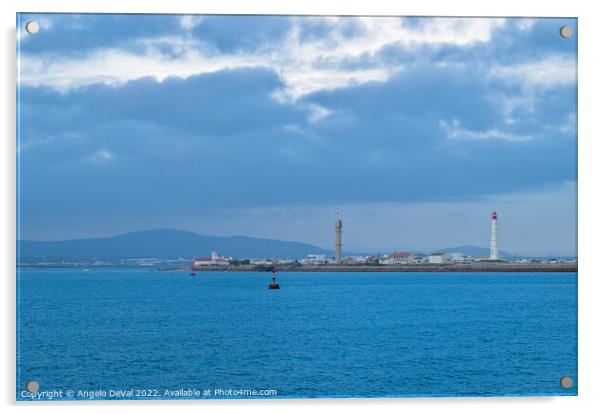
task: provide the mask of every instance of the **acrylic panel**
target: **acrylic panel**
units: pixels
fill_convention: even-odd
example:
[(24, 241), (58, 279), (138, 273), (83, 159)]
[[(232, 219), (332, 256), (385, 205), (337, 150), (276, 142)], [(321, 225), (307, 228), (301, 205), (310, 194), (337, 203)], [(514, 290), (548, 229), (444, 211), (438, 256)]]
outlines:
[(577, 395), (577, 18), (501, 18), (334, 16), (43, 14), (17, 14), (17, 400), (192, 399)]

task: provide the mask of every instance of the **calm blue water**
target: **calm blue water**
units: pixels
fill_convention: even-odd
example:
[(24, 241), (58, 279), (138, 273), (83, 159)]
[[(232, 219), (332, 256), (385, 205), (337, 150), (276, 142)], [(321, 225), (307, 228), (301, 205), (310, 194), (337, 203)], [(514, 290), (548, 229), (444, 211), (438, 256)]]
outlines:
[[(233, 398), (227, 395), (215, 395), (214, 390), (277, 390), (277, 397), (332, 397), (538, 395), (577, 395), (577, 274), (403, 273), (283, 273), (279, 275), (280, 291), (268, 291), (269, 273), (199, 273), (193, 278), (186, 272), (163, 273), (140, 269), (94, 269), (89, 272), (65, 269), (21, 269), (18, 287), (17, 399), (28, 399), (20, 391), (29, 379), (40, 381), (40, 391), (50, 390), (73, 391), (105, 391), (99, 398), (117, 398), (109, 390), (135, 390), (128, 398), (170, 398), (164, 392), (183, 389), (210, 390), (212, 394), (195, 398)], [(559, 386), (559, 378), (566, 375), (574, 378), (575, 386), (567, 391)]]

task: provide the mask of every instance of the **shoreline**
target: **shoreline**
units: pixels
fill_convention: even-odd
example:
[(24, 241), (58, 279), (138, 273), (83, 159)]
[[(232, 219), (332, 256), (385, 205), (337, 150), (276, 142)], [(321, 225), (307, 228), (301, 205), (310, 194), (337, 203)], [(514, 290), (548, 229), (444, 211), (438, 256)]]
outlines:
[[(385, 272), (412, 273), (455, 272), (497, 272), (501, 273), (522, 272), (548, 272), (555, 273), (578, 272), (578, 263), (503, 263), (489, 262), (485, 263), (445, 264), (399, 265), (262, 265), (219, 265), (195, 266), (185, 265), (161, 268), (153, 266), (133, 266), (103, 265), (86, 267), (91, 270), (96, 269), (124, 268), (133, 269), (145, 269), (150, 271), (165, 272), (267, 272), (275, 271), (280, 272), (319, 273), (324, 272), (370, 273)], [(17, 269), (81, 269), (83, 266), (37, 265), (17, 265)]]
[(295, 266), (287, 265), (262, 266), (248, 265), (233, 266), (227, 265), (205, 266), (185, 266), (159, 270), (161, 271), (188, 271), (201, 272), (210, 271), (269, 272), (273, 270), (277, 272), (422, 272), (426, 273), (433, 272), (578, 272), (578, 263), (471, 263), (469, 264), (448, 264), (436, 265), (432, 264), (416, 265), (299, 265)]

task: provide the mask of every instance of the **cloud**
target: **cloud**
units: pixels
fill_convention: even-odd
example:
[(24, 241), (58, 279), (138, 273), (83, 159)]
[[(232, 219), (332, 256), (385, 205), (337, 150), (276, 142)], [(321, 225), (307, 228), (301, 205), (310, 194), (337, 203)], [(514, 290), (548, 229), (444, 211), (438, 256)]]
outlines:
[(58, 138), (55, 136), (48, 136), (43, 138), (37, 139), (33, 138), (28, 140), (24, 142), (19, 142), (18, 145), (17, 152), (19, 152), (26, 151), (39, 145), (49, 144), (55, 141)]
[(203, 16), (195, 15), (185, 15), (180, 18), (180, 24), (183, 29), (190, 30), (198, 26), (203, 20)]
[[(145, 78), (132, 81), (118, 88), (102, 85), (98, 85), (75, 91), (67, 95), (58, 94), (54, 91), (54, 96), (62, 96), (64, 107), (78, 107), (72, 113), (65, 111), (59, 126), (64, 125), (66, 121), (65, 117), (69, 117), (72, 125), (81, 126), (81, 110), (89, 114), (94, 113), (85, 123), (88, 128), (93, 126), (124, 121), (146, 122), (159, 127), (169, 126), (201, 135), (230, 135), (250, 130), (255, 131), (302, 121), (310, 111), (310, 107), (296, 107), (290, 104), (277, 102), (272, 96), (273, 92), (282, 87), (282, 82), (278, 75), (265, 68), (257, 68), (241, 68), (191, 76), (185, 79), (170, 77), (161, 82), (151, 78)], [(38, 91), (28, 87), (23, 93), (28, 96)], [(318, 108), (311, 108), (313, 114)], [(31, 113), (26, 111), (25, 117)]]
[(308, 104), (307, 107), (309, 109), (308, 120), (312, 123), (317, 122), (327, 117), (333, 112), (329, 109), (317, 104)]
[(511, 85), (517, 85), (529, 88), (550, 88), (569, 85), (576, 83), (576, 60), (575, 56), (553, 55), (539, 60), (511, 65), (501, 66), (494, 66), (487, 75), (491, 78), (501, 80)]
[(58, 58), (71, 59), (81, 58), (95, 50), (117, 48), (135, 53), (143, 51), (135, 46), (135, 40), (151, 37), (177, 35), (181, 37), (183, 32), (180, 23), (181, 16), (175, 15), (127, 14), (101, 14), (19, 13), (19, 17), (22, 23), (32, 20), (39, 21), (44, 24), (37, 36), (23, 36), (28, 42), (22, 44), (22, 51), (26, 54), (53, 55)]
[[(151, 76), (160, 81), (171, 76), (184, 78), (197, 74), (244, 67), (265, 66), (279, 73), (285, 83), (279, 98), (293, 100), (315, 91), (375, 81), (385, 81), (404, 67), (376, 59), (366, 66), (348, 67), (349, 62), (376, 55), (382, 48), (395, 45), (409, 50), (423, 44), (434, 47), (449, 45), (464, 47), (490, 41), (493, 31), (505, 24), (505, 19), (451, 18), (419, 19), (375, 17), (365, 18), (338, 18), (316, 17), (290, 18), (272, 16), (267, 20), (279, 29), (253, 39), (259, 44), (243, 50), (233, 47), (218, 52), (210, 39), (196, 37), (181, 33), (158, 36), (146, 36), (132, 39), (123, 47), (112, 46), (91, 48), (83, 55), (63, 57), (53, 53), (33, 54), (24, 49), (20, 67), (21, 82), (34, 86), (45, 85), (65, 92), (72, 89), (99, 83), (111, 85), (119, 85), (131, 80)], [(188, 32), (193, 29), (204, 35), (202, 30), (216, 19), (182, 16), (177, 24)], [(315, 22), (326, 27), (328, 37), (310, 37), (307, 32)], [(261, 18), (222, 17), (218, 22), (256, 22)], [(233, 35), (241, 37), (234, 27)], [(253, 26), (255, 36), (260, 30)]]
[(19, 152), (35, 150), (37, 147), (42, 146), (56, 144), (61, 141), (70, 141), (72, 142), (81, 139), (79, 133), (70, 131), (54, 134), (43, 134), (38, 131), (34, 131), (30, 136), (29, 131), (26, 127), (25, 129), (26, 133), (18, 142), (17, 152)]
[(105, 162), (113, 159), (114, 158), (114, 154), (109, 151), (105, 149), (101, 149), (90, 155), (84, 159), (94, 162)]
[(537, 21), (536, 19), (530, 18), (519, 18), (515, 20), (514, 19), (515, 25), (519, 30), (524, 31), (530, 31), (535, 25)]
[[(23, 141), (68, 133), (83, 137), (76, 141), (56, 141), (48, 145), (40, 145), (23, 153), (23, 195), (56, 198), (60, 193), (67, 201), (86, 181), (98, 182), (97, 194), (73, 203), (81, 208), (97, 209), (93, 203), (122, 197), (131, 188), (136, 188), (136, 199), (119, 208), (140, 208), (147, 202), (168, 215), (173, 208), (189, 208), (169, 201), (183, 199), (208, 208), (299, 203), (446, 201), (452, 199), (477, 199), (487, 194), (530, 189), (573, 178), (576, 159), (574, 134), (557, 129), (543, 130), (542, 125), (552, 124), (548, 118), (571, 107), (570, 100), (543, 97), (537, 111), (507, 127), (502, 121), (496, 100), (490, 99), (491, 85), (475, 81), (477, 72), (468, 73), (457, 67), (434, 68), (425, 63), (382, 82), (371, 82), (350, 87), (316, 92), (293, 103), (278, 101), (271, 95), (284, 84), (278, 74), (266, 68), (227, 70), (185, 78), (167, 78), (162, 82), (149, 78), (132, 81), (120, 87), (95, 85), (65, 94), (45, 87), (23, 87), (21, 92), (26, 104), (21, 108)], [(101, 148), (118, 155), (110, 173), (75, 162), (96, 153)], [(162, 188), (166, 198), (156, 201), (156, 188)], [(69, 189), (59, 190), (56, 183), (69, 183)], [(508, 145), (509, 140), (522, 140), (519, 145)], [(43, 188), (53, 188), (54, 193), (48, 195)], [(70, 171), (77, 171), (78, 179), (74, 180)], [(524, 139), (541, 134), (543, 139)], [(201, 186), (202, 192), (189, 190)]]
[(526, 141), (534, 138), (534, 136), (526, 135), (518, 135), (501, 131), (496, 128), (483, 131), (474, 131), (463, 128), (457, 119), (453, 119), (450, 123), (444, 120), (440, 120), (440, 127), (445, 131), (447, 138), (454, 140), (487, 140), (496, 139), (514, 142)]
[(520, 31), (515, 20), (443, 19), (379, 19), (275, 17), (260, 19), (208, 16), (195, 23), (181, 16), (133, 17), (131, 30), (123, 30), (123, 19), (83, 17), (79, 20), (54, 21), (48, 35), (26, 45), (21, 63), (19, 168), (21, 212), (31, 232), (45, 221), (65, 224), (101, 222), (118, 211), (124, 223), (139, 223), (137, 228), (151, 227), (171, 217), (186, 217), (192, 222), (213, 212), (247, 209), (277, 209), (291, 205), (314, 206), (427, 203), (478, 203), (500, 194), (530, 192), (576, 179), (576, 139), (574, 124), (576, 84), (557, 74), (544, 74), (545, 81), (530, 79), (529, 70), (544, 63), (565, 62), (576, 53), (576, 43), (558, 37), (557, 21), (537, 20)]

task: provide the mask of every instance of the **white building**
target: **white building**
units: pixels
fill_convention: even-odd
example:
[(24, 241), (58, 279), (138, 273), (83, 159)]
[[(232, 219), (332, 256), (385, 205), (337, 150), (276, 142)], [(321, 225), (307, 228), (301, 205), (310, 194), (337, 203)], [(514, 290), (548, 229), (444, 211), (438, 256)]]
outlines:
[(395, 265), (404, 264), (416, 264), (416, 255), (411, 253), (403, 252), (396, 252), (386, 255), (378, 261), (381, 264)]
[(306, 263), (314, 265), (324, 264), (327, 263), (327, 259), (326, 255), (322, 254), (309, 254), (306, 259)]
[(223, 257), (219, 255), (216, 251), (211, 251), (211, 257), (208, 258), (204, 257), (198, 257), (193, 259), (193, 266), (202, 266), (229, 265), (232, 258)]
[(445, 254), (443, 253), (434, 253), (428, 256), (428, 263), (431, 264), (444, 264), (445, 262)]
[(453, 253), (446, 253), (445, 256), (444, 261), (447, 263), (465, 263), (469, 261), (469, 257), (465, 256), (463, 253), (455, 252)]
[(250, 264), (253, 265), (273, 265), (279, 262), (277, 261), (279, 260), (271, 259), (250, 259)]
[(197, 257), (193, 259), (193, 266), (197, 267), (198, 266), (208, 266), (213, 264), (211, 258)]

